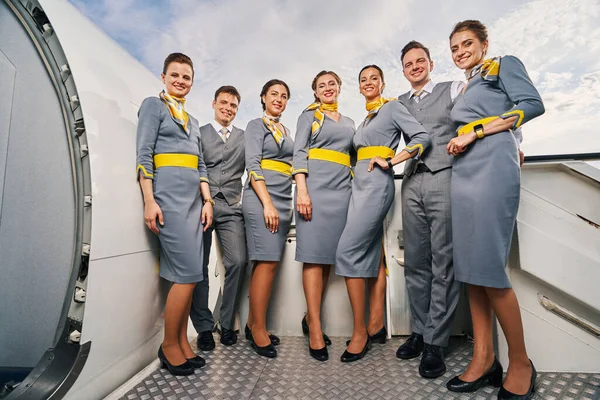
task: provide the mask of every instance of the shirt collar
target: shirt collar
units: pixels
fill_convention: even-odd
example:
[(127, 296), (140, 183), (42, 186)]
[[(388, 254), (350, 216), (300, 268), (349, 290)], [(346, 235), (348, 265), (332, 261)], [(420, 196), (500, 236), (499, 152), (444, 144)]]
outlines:
[[(432, 93), (434, 86), (435, 88), (436, 83), (431, 79), (429, 81), (423, 88), (424, 91), (429, 94)], [(417, 91), (413, 88), (411, 88), (409, 94), (409, 98), (413, 96), (413, 94)]]
[(220, 133), (221, 129), (223, 128), (227, 129), (228, 133), (230, 134), (232, 131), (233, 126), (231, 125), (230, 125), (227, 127), (222, 126), (221, 124), (214, 120), (210, 122), (212, 123), (211, 124), (217, 133)]

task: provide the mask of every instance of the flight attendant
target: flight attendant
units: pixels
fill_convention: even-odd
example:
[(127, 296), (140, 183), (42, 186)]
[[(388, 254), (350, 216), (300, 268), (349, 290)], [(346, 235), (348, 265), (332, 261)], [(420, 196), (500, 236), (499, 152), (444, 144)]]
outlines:
[[(346, 277), (346, 283), (354, 318), (354, 328), (352, 337), (346, 350), (341, 357), (341, 362), (350, 362), (362, 359), (372, 343), (364, 321), (365, 311), (365, 285), (368, 277), (371, 291), (371, 299), (383, 299), (376, 291), (385, 291), (385, 268), (382, 248), (383, 236), (383, 221), (394, 200), (395, 189), (393, 175), (393, 166), (408, 159), (421, 155), (430, 142), (430, 136), (400, 101), (382, 98), (382, 94), (385, 84), (382, 70), (378, 66), (370, 65), (363, 68), (359, 75), (359, 85), (361, 94), (365, 97), (368, 114), (363, 122), (358, 126), (354, 139), (354, 145), (358, 152), (346, 225), (339, 242), (336, 257), (336, 274)], [(383, 326), (383, 301), (382, 304), (370, 304), (372, 314), (379, 314)], [(408, 138), (408, 144), (396, 155), (395, 151), (403, 134)]]
[(317, 74), (312, 83), (315, 100), (299, 117), (296, 131), (293, 164), (293, 175), (296, 182), (296, 233), (297, 237), (296, 260), (303, 263), (303, 283), (308, 312), (302, 323), (304, 332), (309, 334), (309, 354), (320, 362), (328, 359), (327, 344), (331, 344), (329, 338), (322, 332), (321, 321), (321, 311), (322, 297), (329, 275), (331, 265), (335, 263), (335, 256), (338, 243), (345, 225), (351, 191), (350, 153), (355, 130), (353, 121), (338, 112), (338, 97), (340, 93), (342, 81), (336, 73), (331, 71), (322, 71)]
[(447, 144), (447, 151), (454, 156), (451, 181), (451, 200), (455, 278), (467, 284), (474, 332), (474, 350), (473, 359), (464, 373), (447, 383), (448, 390), (460, 392), (471, 392), (488, 383), (498, 386), (502, 385), (502, 367), (495, 357), (492, 336), (492, 319), (495, 314), (506, 337), (509, 349), (509, 365), (504, 383), (498, 394), (499, 399), (532, 399), (536, 376), (536, 371), (526, 352), (519, 305), (505, 270), (518, 209), (520, 192), (520, 172), (518, 147), (511, 130), (544, 113), (543, 103), (522, 62), (513, 55), (486, 59), (488, 40), (486, 27), (480, 21), (468, 20), (456, 24), (450, 36), (450, 46), (454, 63), (465, 72), (468, 81), (462, 95), (458, 97), (450, 115), (458, 125), (458, 135)]
[(203, 253), (203, 233), (212, 223), (214, 202), (210, 195), (206, 166), (203, 159), (198, 121), (184, 110), (185, 97), (191, 90), (194, 75), (193, 64), (190, 58), (180, 53), (173, 53), (166, 58), (161, 76), (165, 89), (156, 97), (145, 98), (140, 108), (137, 132), (137, 173), (144, 200), (144, 220), (148, 228), (158, 236), (160, 243), (160, 276), (172, 283), (165, 306), (165, 326), (164, 339), (157, 355), (172, 375), (188, 375), (205, 364), (205, 360), (193, 353), (187, 338), (187, 326), (194, 288), (204, 278), (202, 273)]
[(287, 128), (280, 122), (280, 118), (286, 107), (290, 94), (288, 85), (280, 80), (274, 79), (269, 81), (263, 86), (260, 96), (263, 109), (263, 116), (249, 122), (244, 134), (246, 166), (248, 173), (248, 180), (244, 189), (242, 205), (246, 231), (248, 254), (248, 259), (254, 263), (249, 289), (250, 311), (246, 328), (246, 338), (250, 340), (255, 350), (259, 355), (272, 358), (278, 356), (274, 345), (279, 344), (279, 339), (266, 331), (266, 315), (273, 279), (283, 251), (292, 216), (292, 162), (294, 143)]

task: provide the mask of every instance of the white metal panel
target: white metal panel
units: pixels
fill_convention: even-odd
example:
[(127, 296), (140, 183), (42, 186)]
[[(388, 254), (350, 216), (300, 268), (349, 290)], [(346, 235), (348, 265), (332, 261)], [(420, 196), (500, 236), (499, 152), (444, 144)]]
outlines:
[(87, 135), (92, 178), (93, 213), (92, 222), (91, 260), (142, 251), (156, 245), (148, 240), (152, 237), (147, 231), (143, 223), (143, 207), (139, 188), (136, 182), (135, 145), (138, 106), (145, 97), (158, 94), (162, 88), (161, 81), (86, 18), (72, 5), (65, 0), (40, 1), (66, 54), (79, 94)]
[(69, 393), (70, 399), (101, 398), (135, 374), (155, 359), (159, 344), (162, 340), (163, 310), (163, 298), (168, 288), (165, 281), (159, 279), (155, 254), (149, 252), (140, 253), (93, 261), (89, 265), (88, 301), (86, 305), (82, 336), (82, 342), (92, 341), (91, 351), (82, 372)]

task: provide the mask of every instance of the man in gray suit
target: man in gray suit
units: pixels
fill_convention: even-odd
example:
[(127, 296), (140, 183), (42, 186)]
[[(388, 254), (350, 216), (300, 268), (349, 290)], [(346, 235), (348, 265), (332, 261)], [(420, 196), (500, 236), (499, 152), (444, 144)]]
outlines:
[(232, 86), (223, 86), (216, 91), (212, 105), (214, 112), (214, 121), (199, 128), (204, 158), (206, 164), (211, 194), (214, 200), (214, 217), (212, 226), (204, 235), (204, 259), (203, 272), (205, 279), (198, 283), (194, 291), (190, 316), (195, 329), (199, 333), (197, 341), (199, 350), (208, 351), (214, 349), (215, 345), (212, 333), (215, 325), (213, 315), (208, 306), (209, 283), (208, 278), (208, 267), (213, 229), (222, 248), (222, 259), (225, 269), (224, 287), (219, 315), (221, 343), (227, 346), (237, 343), (237, 335), (234, 330), (234, 321), (247, 262), (247, 256), (244, 223), (241, 204), (242, 178), (245, 168), (244, 131), (232, 125), (241, 99), (239, 92)]
[(451, 217), (450, 206), (450, 186), (452, 158), (446, 151), (446, 144), (457, 134), (450, 113), (454, 101), (464, 86), (463, 82), (433, 82), (429, 77), (434, 65), (427, 48), (416, 41), (411, 41), (402, 50), (401, 55), (404, 75), (411, 84), (411, 90), (398, 98), (413, 116), (421, 123), (432, 137), (431, 145), (418, 160), (412, 159), (406, 162), (401, 192), (406, 286), (410, 302), (412, 335), (397, 351), (396, 356), (403, 359), (415, 358), (423, 353), (418, 371), (424, 378), (437, 378), (446, 372), (443, 350), (447, 347), (452, 327), (453, 316), (459, 299), (460, 285), (454, 279)]

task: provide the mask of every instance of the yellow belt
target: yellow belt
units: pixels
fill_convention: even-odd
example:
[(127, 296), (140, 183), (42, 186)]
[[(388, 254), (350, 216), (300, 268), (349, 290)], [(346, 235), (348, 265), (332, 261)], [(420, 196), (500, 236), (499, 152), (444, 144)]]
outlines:
[(350, 168), (350, 155), (342, 152), (327, 149), (317, 148), (309, 149), (308, 156), (309, 159), (327, 161), (340, 164)]
[(358, 155), (357, 159), (360, 161), (370, 159), (378, 156), (383, 158), (394, 157), (395, 151), (389, 147), (383, 146), (369, 146), (367, 147), (363, 147), (358, 149)]
[(500, 118), (496, 116), (491, 116), (493, 117), (488, 117), (474, 121), (463, 126), (459, 129), (458, 130), (458, 136), (460, 136), (472, 132), (475, 126), (479, 124), (483, 125), (492, 121), (498, 118)]
[(292, 170), (292, 166), (284, 162), (270, 159), (263, 159), (260, 164), (262, 169), (274, 171), (284, 174), (291, 177)]
[(167, 153), (162, 154), (154, 154), (154, 162), (155, 168), (168, 167), (178, 167), (191, 168), (198, 169), (198, 156), (189, 154)]

